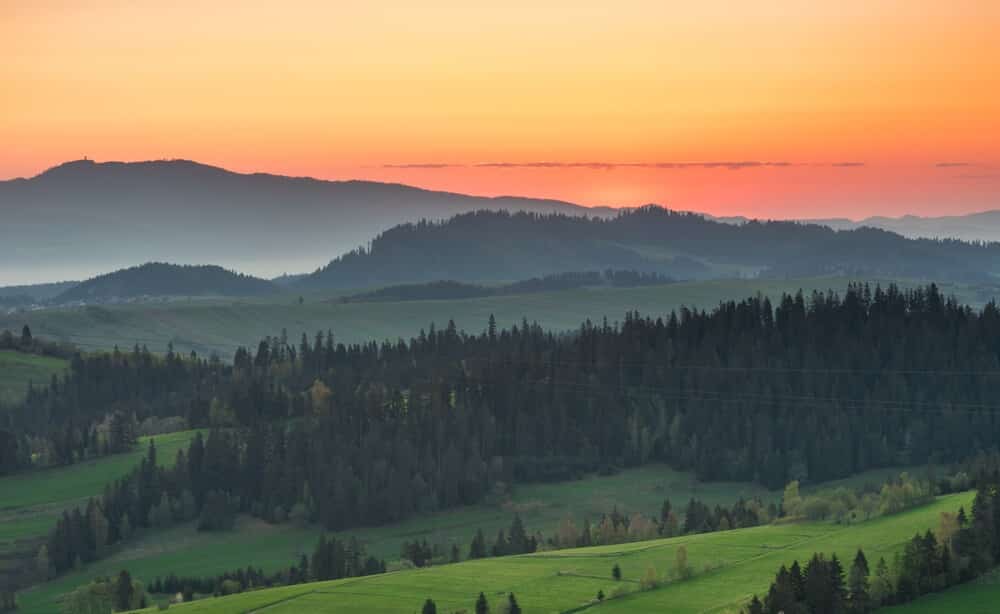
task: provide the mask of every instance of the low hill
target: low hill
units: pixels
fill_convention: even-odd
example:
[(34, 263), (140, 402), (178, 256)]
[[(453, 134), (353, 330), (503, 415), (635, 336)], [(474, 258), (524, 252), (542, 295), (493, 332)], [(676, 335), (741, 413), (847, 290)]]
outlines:
[(161, 263), (148, 263), (142, 265), (113, 272), (90, 279), (70, 288), (52, 299), (53, 303), (88, 302), (111, 302), (143, 297), (186, 296), (261, 296), (278, 292), (279, 288), (271, 282), (226, 270), (220, 267), (207, 265), (198, 266)]
[(611, 210), (591, 209), (560, 201), (511, 197), (489, 198), (426, 190), (408, 186), (365, 181), (332, 181), (258, 173), (243, 174), (186, 160), (166, 160), (128, 163), (81, 160), (62, 164), (31, 178), (0, 181), (0, 283), (26, 283), (46, 279), (84, 278), (144, 261), (166, 261), (196, 264), (211, 262), (264, 277), (313, 270), (333, 257), (367, 242), (375, 234), (402, 222), (442, 218), (477, 209), (503, 209), (542, 212), (610, 214)]
[(620, 213), (611, 219), (485, 211), (458, 215), (444, 222), (423, 222), (398, 226), (377, 236), (369, 246), (346, 254), (296, 284), (308, 288), (347, 288), (425, 282), (443, 279), (459, 281), (498, 281), (543, 276), (567, 271), (621, 269), (652, 272), (683, 279), (764, 275), (768, 277), (839, 275), (987, 281), (1000, 272), (1000, 244), (982, 245), (949, 240), (911, 239), (873, 228), (838, 231), (819, 225), (752, 221), (740, 225), (713, 221), (697, 214), (681, 213), (652, 206)]

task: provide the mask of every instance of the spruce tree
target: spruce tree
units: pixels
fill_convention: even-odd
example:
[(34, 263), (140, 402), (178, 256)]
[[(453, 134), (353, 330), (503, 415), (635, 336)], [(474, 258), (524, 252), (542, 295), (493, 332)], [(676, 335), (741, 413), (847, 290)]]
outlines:
[(484, 593), (480, 592), (475, 605), (475, 614), (489, 614), (489, 610), (490, 611), (487, 599)]
[(871, 608), (871, 600), (869, 592), (869, 567), (865, 556), (862, 550), (858, 549), (850, 570), (848, 577), (848, 594), (851, 611), (864, 614), (868, 612)]
[(119, 574), (115, 582), (113, 591), (115, 607), (113, 608), (117, 611), (126, 611), (132, 609), (132, 603), (134, 595), (134, 589), (131, 577), (127, 570), (122, 570)]
[(765, 598), (764, 603), (765, 610), (770, 613), (785, 612), (791, 612), (795, 611), (796, 605), (798, 603), (788, 570), (782, 565), (776, 576), (775, 580), (771, 585), (768, 594)]

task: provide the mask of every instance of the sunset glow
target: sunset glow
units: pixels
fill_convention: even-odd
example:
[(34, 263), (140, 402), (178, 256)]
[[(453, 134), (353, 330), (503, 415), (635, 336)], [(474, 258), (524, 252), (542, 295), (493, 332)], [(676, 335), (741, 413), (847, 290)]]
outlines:
[(1000, 206), (1000, 3), (987, 0), (901, 1), (847, 2), (821, 8), (809, 2), (374, 2), (256, 3), (234, 2), (6, 2), (0, 8), (0, 144), (0, 178), (29, 176), (68, 159), (127, 160), (187, 158), (240, 171), (391, 181), (466, 193), (542, 196), (596, 205), (633, 205), (651, 202), (717, 214), (806, 217), (960, 213)]

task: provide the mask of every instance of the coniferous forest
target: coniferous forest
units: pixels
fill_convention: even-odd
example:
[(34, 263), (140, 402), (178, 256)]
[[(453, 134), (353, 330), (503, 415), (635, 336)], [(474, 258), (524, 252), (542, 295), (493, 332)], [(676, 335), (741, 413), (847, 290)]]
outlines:
[[(170, 352), (161, 358), (141, 349), (74, 356), (68, 375), (31, 390), (24, 404), (6, 411), (5, 435), (18, 443), (2, 469), (14, 472), (41, 458), (58, 465), (112, 450), (129, 420), (182, 414), (193, 427), (224, 427), (234, 464), (268, 467), (283, 495), (241, 493), (268, 506), (290, 503), (307, 482), (329, 527), (348, 526), (364, 518), (377, 523), (399, 518), (416, 509), (443, 507), (476, 500), (497, 480), (558, 480), (604, 466), (632, 466), (655, 460), (696, 471), (703, 480), (755, 480), (775, 489), (792, 480), (820, 482), (875, 467), (953, 461), (992, 446), (998, 430), (994, 414), (1000, 356), (1000, 310), (992, 303), (977, 311), (960, 305), (931, 286), (912, 291), (854, 286), (841, 295), (785, 296), (775, 304), (760, 296), (723, 304), (710, 312), (684, 310), (657, 318), (629, 312), (620, 323), (585, 323), (573, 334), (557, 335), (527, 323), (500, 331), (491, 322), (477, 335), (431, 326), (412, 340), (344, 346), (330, 332), (294, 342), (282, 336), (262, 340), (256, 348), (238, 350), (231, 362)], [(393, 502), (380, 502), (391, 489)], [(232, 489), (239, 481), (220, 479)]]
[[(785, 221), (750, 221), (740, 224), (721, 223), (698, 214), (679, 212), (650, 205), (605, 218), (524, 212), (470, 211), (440, 222), (429, 220), (398, 225), (378, 235), (365, 247), (348, 252), (298, 282), (301, 288), (353, 288), (433, 281), (443, 279), (472, 282), (510, 280), (582, 270), (625, 269), (659, 273), (679, 280), (719, 277), (708, 264), (738, 263), (756, 268), (763, 276), (786, 277), (840, 274), (889, 278), (990, 280), (1000, 260), (1000, 246), (947, 239), (908, 239), (894, 233), (867, 227), (837, 232), (826, 226)], [(670, 252), (671, 258), (651, 257), (651, 250)]]

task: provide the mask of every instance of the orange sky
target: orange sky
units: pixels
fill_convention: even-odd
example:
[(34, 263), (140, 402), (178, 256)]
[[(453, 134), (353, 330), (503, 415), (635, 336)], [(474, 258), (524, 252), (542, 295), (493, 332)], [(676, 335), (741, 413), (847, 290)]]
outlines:
[[(183, 157), (243, 171), (264, 171), (331, 178), (372, 178), (480, 194), (521, 194), (562, 198), (589, 204), (659, 203), (720, 214), (791, 216), (956, 213), (1000, 206), (1000, 2), (989, 0), (678, 2), (661, 1), (353, 2), (189, 2), (0, 0), (0, 177), (28, 176), (67, 159), (130, 160)], [(784, 162), (789, 166), (701, 167), (675, 163)], [(439, 165), (402, 168), (385, 165)]]

